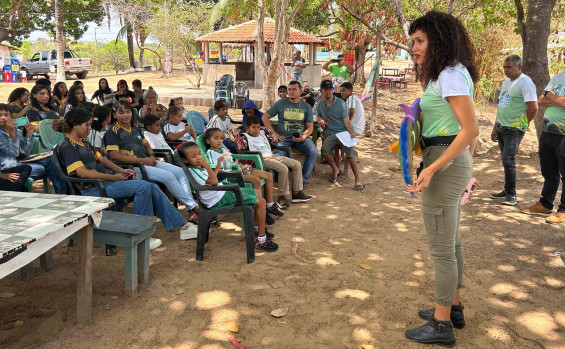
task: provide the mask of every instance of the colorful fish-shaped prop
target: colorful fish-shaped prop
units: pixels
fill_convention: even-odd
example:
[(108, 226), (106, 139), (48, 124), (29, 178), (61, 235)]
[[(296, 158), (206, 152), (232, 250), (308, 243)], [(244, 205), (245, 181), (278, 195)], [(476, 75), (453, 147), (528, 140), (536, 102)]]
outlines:
[[(405, 115), (401, 123), (399, 141), (395, 142), (389, 149), (389, 152), (394, 152), (398, 151), (398, 156), (402, 171), (404, 180), (407, 185), (411, 185), (414, 183), (413, 178), (412, 164), (413, 162), (413, 152), (416, 152), (416, 154), (421, 155), (420, 141), (422, 132), (422, 123), (423, 123), (420, 106), (420, 98), (417, 98), (409, 108), (406, 104), (398, 104), (405, 110)], [(415, 197), (415, 193), (411, 193), (413, 197)]]

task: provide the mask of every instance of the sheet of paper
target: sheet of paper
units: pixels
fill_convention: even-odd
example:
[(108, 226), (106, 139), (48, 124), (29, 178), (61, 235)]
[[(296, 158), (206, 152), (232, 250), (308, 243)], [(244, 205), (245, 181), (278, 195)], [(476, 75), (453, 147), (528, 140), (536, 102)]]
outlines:
[(336, 136), (345, 147), (351, 147), (360, 142), (360, 139), (356, 138), (354, 138), (352, 139), (348, 131), (342, 131), (344, 132), (337, 133)]

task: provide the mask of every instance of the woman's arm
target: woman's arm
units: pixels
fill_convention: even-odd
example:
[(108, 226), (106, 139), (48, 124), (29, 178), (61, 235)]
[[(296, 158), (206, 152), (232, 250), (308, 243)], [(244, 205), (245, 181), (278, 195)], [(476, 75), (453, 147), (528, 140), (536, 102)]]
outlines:
[(112, 159), (116, 161), (127, 162), (137, 163), (141, 163), (150, 166), (154, 166), (156, 162), (155, 158), (150, 157), (144, 158), (132, 157), (122, 154), (117, 150), (108, 150), (108, 152), (111, 158)]
[(13, 118), (19, 118), (25, 116), (31, 105), (32, 104), (26, 104), (28, 105), (24, 106), (22, 110), (18, 113), (14, 115), (13, 114)]
[(131, 104), (132, 107), (136, 107), (139, 106), (139, 103), (137, 99), (135, 98), (133, 98), (133, 102)]
[(101, 156), (100, 156), (97, 161), (106, 167), (118, 173), (125, 174), (129, 174), (133, 172), (133, 170), (129, 169), (124, 169), (119, 166), (116, 164)]
[(197, 135), (195, 131), (190, 124), (189, 126), (188, 124), (190, 135), (191, 133), (192, 138), (196, 141)]
[(86, 179), (101, 179), (107, 181), (122, 181), (127, 179), (124, 175), (120, 174), (120, 173), (112, 175), (92, 170), (90, 170), (83, 166), (79, 167), (75, 171), (78, 177)]
[(478, 126), (473, 107), (471, 97), (466, 94), (461, 96), (453, 96), (447, 97), (449, 103), (460, 125), (461, 129), (459, 133), (454, 140), (443, 153), (439, 158), (423, 170), (415, 181), (415, 185), (407, 185), (408, 192), (417, 192), (427, 188), (432, 177), (435, 172), (452, 160), (468, 146), (479, 134)]

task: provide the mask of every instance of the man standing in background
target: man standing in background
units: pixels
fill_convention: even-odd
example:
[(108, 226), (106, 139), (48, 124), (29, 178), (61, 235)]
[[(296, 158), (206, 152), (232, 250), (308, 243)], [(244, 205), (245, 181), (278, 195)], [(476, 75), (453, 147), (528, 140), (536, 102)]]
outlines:
[(293, 56), (293, 61), (291, 65), (294, 79), (302, 83), (303, 81), (303, 69), (307, 67), (306, 66), (305, 61), (303, 57), (301, 57), (301, 51), (297, 50), (294, 57)]

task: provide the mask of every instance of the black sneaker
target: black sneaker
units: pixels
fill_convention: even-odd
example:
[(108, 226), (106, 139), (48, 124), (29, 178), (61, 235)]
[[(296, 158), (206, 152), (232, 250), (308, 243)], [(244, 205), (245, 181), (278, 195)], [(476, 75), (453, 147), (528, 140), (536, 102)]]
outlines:
[(511, 194), (508, 194), (506, 197), (504, 202), (502, 203), (503, 205), (514, 206), (518, 205), (518, 202), (516, 196)]
[(268, 238), (265, 242), (261, 243), (260, 243), (258, 239), (255, 244), (255, 248), (258, 249), (264, 250), (268, 252), (273, 252), (278, 250), (278, 245), (270, 240)]
[(295, 196), (293, 193), (292, 198), (292, 200), (290, 200), (294, 203), (301, 202), (305, 202), (309, 201), (312, 197), (307, 195), (302, 191), (299, 191)]
[(285, 196), (279, 196), (277, 201), (277, 206), (281, 209), (285, 209), (289, 207), (290, 207), (289, 203)]
[(267, 213), (275, 216), (280, 217), (284, 216), (284, 213), (280, 211), (276, 204), (275, 204), (271, 207), (267, 207)]
[(264, 222), (268, 225), (273, 225), (275, 222), (274, 218), (272, 218), (267, 212), (266, 217), (266, 221)]
[(507, 192), (504, 190), (500, 191), (502, 192), (495, 193), (491, 193), (490, 196), (491, 198), (498, 199), (505, 199), (507, 196)]
[[(265, 228), (265, 235), (266, 235), (268, 240), (272, 240), (275, 236), (275, 234), (270, 232)], [(255, 235), (257, 238), (258, 234), (258, 229), (259, 228), (255, 227)]]

